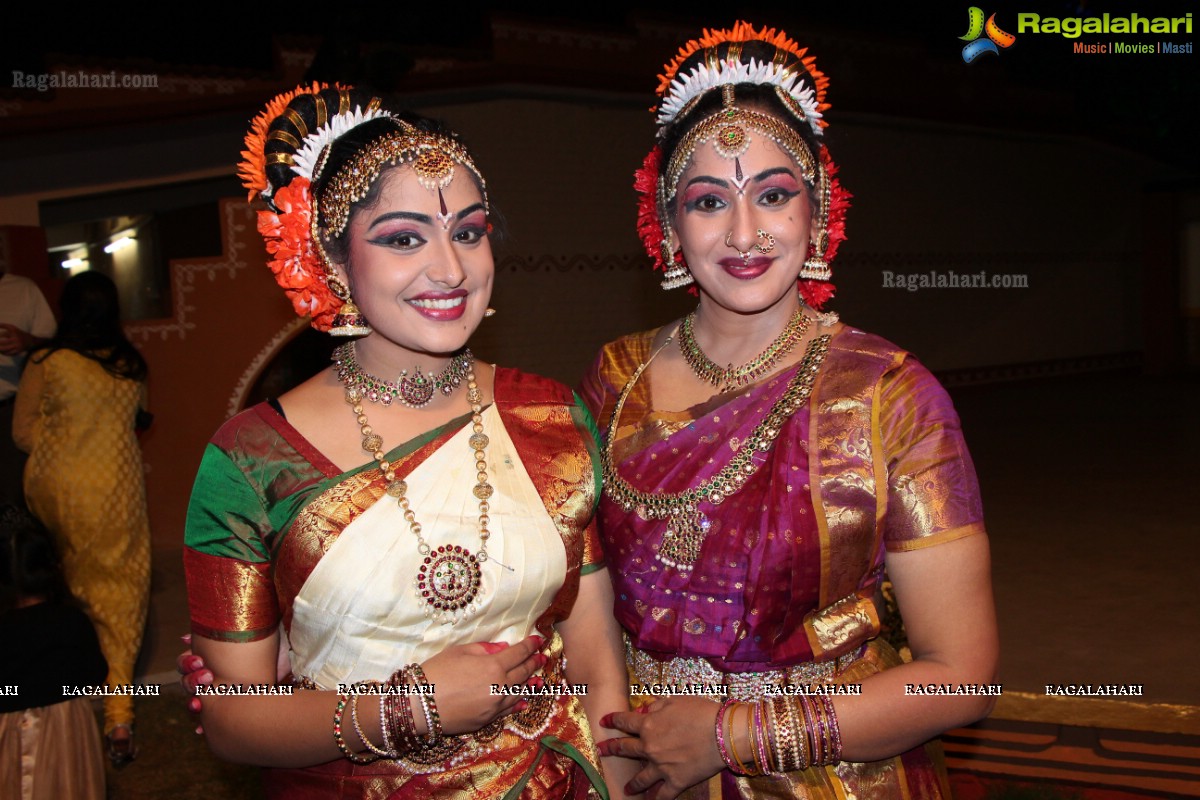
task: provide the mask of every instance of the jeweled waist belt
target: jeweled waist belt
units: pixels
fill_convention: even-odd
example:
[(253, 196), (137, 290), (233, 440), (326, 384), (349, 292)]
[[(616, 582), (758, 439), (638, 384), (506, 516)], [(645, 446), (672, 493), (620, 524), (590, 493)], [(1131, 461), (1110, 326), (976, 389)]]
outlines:
[(676, 688), (699, 687), (702, 693), (711, 687), (724, 686), (727, 696), (742, 701), (760, 700), (772, 693), (771, 687), (802, 687), (836, 683), (837, 677), (862, 655), (863, 648), (858, 648), (833, 660), (808, 662), (779, 669), (732, 673), (717, 669), (707, 659), (699, 657), (673, 657), (668, 659), (634, 647), (626, 635), (626, 660), (635, 681), (644, 686), (658, 686)]

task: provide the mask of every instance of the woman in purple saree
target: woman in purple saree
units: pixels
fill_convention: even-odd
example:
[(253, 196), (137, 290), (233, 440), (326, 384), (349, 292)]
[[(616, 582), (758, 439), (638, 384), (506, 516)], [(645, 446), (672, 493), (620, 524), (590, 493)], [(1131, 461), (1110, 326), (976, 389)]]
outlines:
[[(699, 308), (680, 322), (607, 344), (583, 382), (583, 397), (606, 432), (601, 530), (635, 689), (720, 695), (720, 705), (701, 697), (662, 697), (608, 720), (628, 735), (602, 743), (601, 753), (644, 759), (632, 790), (657, 789), (659, 797), (947, 797), (949, 792), (936, 735), (988, 713), (997, 652), (986, 539), (976, 478), (951, 402), (931, 374), (903, 350), (819, 311), (831, 293), (829, 262), (842, 238), (848, 196), (833, 176), (837, 170), (821, 140), (826, 79), (787, 36), (741, 24), (685, 45), (662, 78), (659, 143), (637, 177), (643, 200), (638, 223), (651, 255), (666, 271), (664, 287), (697, 283)], [(894, 583), (913, 656), (906, 664), (880, 636), (880, 592), (886, 570)]]

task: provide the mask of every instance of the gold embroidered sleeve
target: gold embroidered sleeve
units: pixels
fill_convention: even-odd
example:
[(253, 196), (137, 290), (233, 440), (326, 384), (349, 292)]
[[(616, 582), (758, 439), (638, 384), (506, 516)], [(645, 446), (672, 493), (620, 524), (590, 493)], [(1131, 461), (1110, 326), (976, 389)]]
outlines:
[(882, 379), (877, 405), (888, 485), (884, 536), (887, 549), (891, 551), (910, 550), (942, 543), (983, 531), (983, 517), (977, 477), (963, 438), (959, 419), (946, 392), (927, 369), (909, 357)]

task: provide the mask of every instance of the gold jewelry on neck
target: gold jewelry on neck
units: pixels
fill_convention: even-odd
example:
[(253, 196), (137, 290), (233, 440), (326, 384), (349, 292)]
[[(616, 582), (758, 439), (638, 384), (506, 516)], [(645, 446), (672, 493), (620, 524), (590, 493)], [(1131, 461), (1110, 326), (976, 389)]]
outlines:
[(767, 460), (755, 455), (769, 453), (789, 417), (805, 405), (827, 352), (831, 335), (825, 334), (812, 340), (799, 367), (782, 395), (722, 469), (714, 476), (682, 492), (645, 492), (632, 486), (620, 474), (613, 459), (613, 448), (623, 407), (633, 387), (656, 355), (671, 342), (671, 337), (648, 359), (639, 366), (621, 392), (611, 418), (601, 456), (605, 493), (626, 512), (633, 512), (645, 520), (667, 520), (667, 526), (656, 559), (683, 572), (693, 569), (712, 523), (701, 508), (702, 504), (717, 506), (741, 489)]
[(747, 385), (772, 371), (785, 356), (801, 341), (810, 325), (802, 305), (795, 312), (782, 332), (756, 357), (740, 366), (722, 367), (711, 360), (703, 351), (694, 337), (695, 311), (684, 318), (679, 331), (679, 346), (685, 361), (698, 378), (719, 388), (722, 392)]
[(478, 522), (480, 546), (476, 554), (458, 545), (443, 545), (433, 548), (422, 535), (423, 530), (407, 497), (407, 482), (398, 478), (384, 451), (382, 438), (372, 430), (363, 407), (364, 394), (360, 386), (351, 383), (346, 386), (346, 402), (350, 404), (360, 426), (363, 450), (371, 454), (387, 481), (386, 493), (395, 499), (411, 532), (417, 541), (417, 551), (422, 559), (414, 584), (415, 594), (423, 602), (426, 615), (443, 624), (451, 624), (468, 617), (477, 610), (482, 586), (481, 565), (489, 560), (488, 552), (490, 499), (494, 491), (488, 480), (486, 453), (489, 440), (484, 431), (482, 420), (482, 397), (477, 384), (472, 362), (467, 377), (467, 397), (472, 409), (472, 435), (467, 439), (475, 460), (477, 482), (472, 492), (478, 501), (479, 515)]
[(417, 366), (411, 378), (407, 369), (403, 370), (395, 382), (385, 380), (370, 373), (361, 367), (356, 358), (356, 342), (349, 342), (334, 349), (332, 356), (333, 368), (339, 380), (347, 387), (356, 386), (360, 391), (360, 396), (369, 401), (390, 405), (394, 400), (407, 407), (420, 408), (429, 404), (437, 391), (448, 397), (457, 390), (472, 368), (474, 357), (469, 349), (465, 349), (451, 358), (449, 364), (441, 371), (427, 375)]

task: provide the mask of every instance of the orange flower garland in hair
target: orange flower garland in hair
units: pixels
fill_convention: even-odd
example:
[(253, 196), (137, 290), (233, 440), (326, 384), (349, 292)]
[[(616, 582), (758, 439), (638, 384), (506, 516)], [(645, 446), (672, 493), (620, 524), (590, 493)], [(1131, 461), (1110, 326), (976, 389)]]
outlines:
[(311, 217), (312, 203), (309, 180), (297, 176), (286, 186), (279, 189), (274, 195), (273, 204), (279, 210), (263, 209), (258, 211), (258, 230), (265, 240), (267, 251), (272, 257), (268, 265), (299, 316), (310, 316), (312, 328), (324, 332), (328, 331), (343, 301), (334, 296), (327, 285), (325, 269), (312, 241), (311, 232)]
[(315, 81), (310, 87), (300, 87), (274, 97), (254, 119), (245, 140), (246, 147), (238, 172), (252, 202), (257, 195), (269, 200), (271, 207), (258, 210), (258, 230), (264, 238), (270, 259), (268, 265), (299, 316), (311, 316), (311, 326), (318, 330), (327, 332), (343, 301), (334, 296), (327, 284), (327, 269), (313, 243), (311, 229), (312, 201), (310, 180), (298, 175), (271, 195), (271, 187), (266, 175), (266, 145), (271, 123), (281, 115), (295, 97), (305, 94), (317, 94), (329, 86)]

